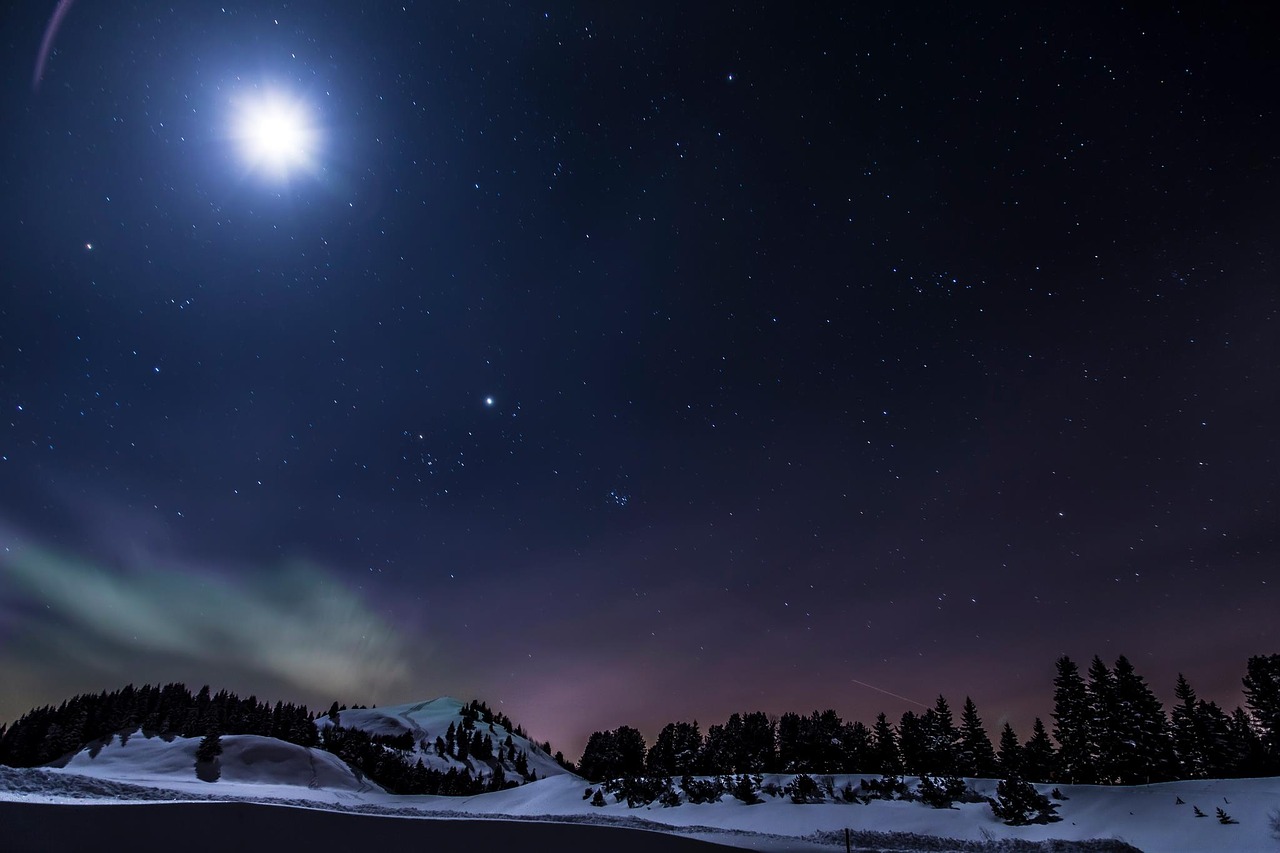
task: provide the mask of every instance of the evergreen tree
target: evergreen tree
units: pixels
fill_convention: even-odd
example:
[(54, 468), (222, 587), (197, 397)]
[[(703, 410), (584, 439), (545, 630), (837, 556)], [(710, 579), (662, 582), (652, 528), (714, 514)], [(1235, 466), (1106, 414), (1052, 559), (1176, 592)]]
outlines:
[[(927, 762), (928, 758), (926, 733), (921, 717), (908, 709), (901, 717), (897, 729), (898, 749), (903, 772), (914, 775), (918, 775), (928, 772)], [(927, 713), (933, 713), (931, 708)]]
[(998, 753), (998, 761), (1001, 779), (1021, 778), (1022, 768), (1022, 755), (1023, 749), (1010, 723), (1005, 722), (1001, 734)]
[(627, 726), (621, 726), (615, 730), (615, 734), (619, 763), (619, 775), (628, 776), (637, 776), (644, 773), (646, 753), (646, 745), (642, 735), (638, 730)]
[(702, 749), (702, 739), (697, 722), (691, 723), (683, 722), (667, 724), (660, 732), (653, 746), (649, 751), (646, 761), (648, 772), (660, 775), (683, 775), (699, 772)]
[(1116, 765), (1122, 746), (1121, 736), (1117, 730), (1118, 714), (1114, 676), (1099, 656), (1095, 655), (1089, 668), (1087, 689), (1089, 712), (1089, 751), (1093, 760), (1094, 781), (1110, 784), (1116, 781), (1118, 774)]
[(1209, 778), (1208, 763), (1196, 693), (1183, 674), (1179, 672), (1175, 688), (1175, 697), (1178, 701), (1171, 711), (1174, 746), (1177, 759), (1179, 776), (1184, 779)]
[(1231, 775), (1237, 777), (1253, 777), (1270, 775), (1267, 757), (1262, 740), (1252, 721), (1242, 707), (1237, 707), (1231, 716), (1229, 728), (1230, 740), (1230, 763), (1234, 769)]
[(1249, 658), (1243, 684), (1246, 703), (1256, 723), (1256, 730), (1262, 747), (1266, 765), (1264, 772), (1280, 772), (1280, 653), (1267, 656), (1255, 656)]
[(1044, 824), (1061, 820), (1056, 814), (1057, 806), (1028, 783), (1020, 780), (1002, 780), (997, 787), (997, 796), (988, 800), (991, 808), (996, 817), (1013, 826), (1032, 824)]
[(872, 728), (872, 740), (870, 758), (870, 771), (886, 775), (894, 775), (903, 772), (897, 737), (885, 714), (881, 712), (877, 716)]
[(196, 751), (196, 758), (198, 762), (208, 763), (212, 761), (222, 754), (221, 735), (216, 731), (212, 731), (200, 741)]
[(1198, 699), (1195, 716), (1195, 723), (1200, 734), (1204, 758), (1204, 773), (1209, 778), (1222, 778), (1230, 776), (1234, 771), (1231, 746), (1230, 719), (1216, 703)]
[[(970, 697), (966, 697), (962, 712), (955, 771), (960, 776), (991, 778), (996, 775), (997, 769), (995, 752), (974, 703)], [(1016, 747), (1016, 738), (1012, 741)]]
[(777, 770), (776, 736), (776, 726), (763, 711), (745, 713), (741, 718), (739, 764), (740, 772), (756, 774)]
[(1057, 674), (1054, 680), (1054, 737), (1058, 743), (1056, 770), (1056, 780), (1069, 783), (1086, 784), (1093, 781), (1090, 723), (1090, 705), (1085, 683), (1075, 663), (1065, 655), (1057, 660)]
[(1021, 755), (1021, 775), (1023, 779), (1036, 782), (1047, 782), (1059, 775), (1055, 772), (1056, 758), (1053, 746), (1042, 720), (1037, 716), (1034, 721), (1032, 735), (1023, 748)]
[(841, 735), (841, 754), (838, 760), (835, 772), (852, 772), (856, 770), (863, 770), (870, 767), (872, 751), (872, 732), (861, 721), (854, 721), (844, 726)]
[(926, 754), (924, 771), (932, 775), (951, 775), (955, 773), (960, 744), (960, 734), (954, 723), (953, 715), (945, 696), (939, 695), (935, 702), (935, 707), (926, 711), (922, 718), (922, 727), (925, 733), (926, 743)]
[(591, 781), (604, 781), (643, 774), (646, 754), (643, 737), (633, 728), (622, 726), (613, 731), (595, 732), (590, 736), (578, 765), (578, 773)]
[(1161, 703), (1125, 656), (1121, 655), (1116, 662), (1114, 672), (1114, 716), (1111, 729), (1115, 736), (1116, 750), (1111, 766), (1120, 784), (1142, 784), (1165, 781), (1173, 777), (1173, 753), (1168, 721)]
[(787, 712), (780, 717), (777, 729), (778, 761), (781, 769), (785, 772), (793, 773), (809, 769), (801, 759), (801, 732), (802, 718), (794, 712)]

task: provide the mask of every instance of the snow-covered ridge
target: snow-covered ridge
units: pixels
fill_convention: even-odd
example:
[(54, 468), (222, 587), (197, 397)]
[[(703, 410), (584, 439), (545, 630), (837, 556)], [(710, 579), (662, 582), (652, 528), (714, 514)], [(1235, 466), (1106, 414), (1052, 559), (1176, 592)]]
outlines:
[[(497, 765), (502, 765), (507, 781), (522, 781), (526, 778), (545, 778), (567, 772), (538, 745), (503, 723), (504, 717), (490, 713), (487, 721), (483, 711), (475, 710), (477, 703), (465, 703), (448, 696), (434, 700), (383, 707), (339, 710), (338, 725), (345, 728), (356, 728), (374, 735), (394, 737), (408, 735), (412, 742), (408, 755), (410, 762), (421, 760), (426, 768), (443, 772), (451, 770), (466, 771), (475, 776), (491, 778)], [(460, 742), (464, 736), (471, 742), (478, 735), (481, 742), (487, 742), (488, 754), (477, 755), (469, 745), (462, 749)], [(333, 724), (331, 717), (323, 716), (316, 719), (316, 725), (322, 732)]]
[[(1060, 786), (1059, 823), (1012, 827), (997, 820), (985, 803), (958, 803), (951, 809), (933, 809), (919, 802), (896, 801), (844, 802), (841, 796), (824, 795), (820, 803), (798, 804), (779, 792), (797, 777), (770, 774), (760, 778), (762, 802), (751, 806), (727, 794), (713, 803), (693, 804), (683, 797), (679, 806), (664, 808), (656, 802), (633, 809), (611, 792), (601, 797), (605, 805), (591, 804), (600, 787), (563, 771), (523, 786), (470, 797), (395, 796), (367, 783), (329, 753), (258, 736), (223, 736), (218, 781), (202, 781), (196, 769), (197, 738), (148, 738), (139, 733), (84, 749), (69, 758), (62, 767), (27, 770), (0, 768), (0, 800), (47, 802), (115, 802), (160, 799), (210, 799), (245, 800), (403, 816), (549, 819), (623, 825), (655, 825), (731, 845), (760, 850), (778, 849), (777, 838), (814, 841), (840, 839), (846, 826), (855, 832), (909, 833), (976, 843), (988, 839), (1049, 840), (1119, 839), (1147, 853), (1198, 851), (1277, 851), (1280, 847), (1271, 815), (1280, 816), (1280, 778), (1184, 781), (1137, 787)], [(433, 732), (449, 725), (460, 702), (427, 703), (340, 712), (340, 722), (378, 727), (381, 734)], [(866, 775), (846, 774), (829, 777), (831, 790), (858, 789)], [(998, 782), (973, 778), (967, 782), (980, 795), (993, 796)], [(1215, 817), (1221, 807), (1236, 823), (1222, 824)], [(906, 776), (907, 787), (915, 788), (919, 780)], [(1046, 795), (1055, 786), (1039, 785)], [(487, 723), (476, 727), (488, 735)]]

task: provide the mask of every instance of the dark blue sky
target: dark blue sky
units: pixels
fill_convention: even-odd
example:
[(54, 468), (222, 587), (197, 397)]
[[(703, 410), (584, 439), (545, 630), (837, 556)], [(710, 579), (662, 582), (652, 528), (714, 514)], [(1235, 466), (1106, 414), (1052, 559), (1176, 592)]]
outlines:
[[(1276, 499), (1280, 378), (1275, 47), (1249, 12), (855, 7), (781, 4), (183, 4), (65, 6), (38, 88), (31, 83), (54, 3), (5, 3), (0, 201), (0, 720), (73, 693), (171, 679), (323, 705), (479, 695), (575, 756), (591, 729), (833, 706), (849, 719), (912, 707), (866, 684), (923, 702), (971, 695), (990, 724), (1008, 717), (1023, 735), (1049, 708), (1054, 658), (1128, 655), (1167, 701), (1178, 670), (1204, 695), (1234, 708), (1247, 656), (1276, 652), (1280, 586)], [(296, 101), (316, 125), (311, 162), (282, 180), (246, 162), (235, 135), (237, 106), (271, 89)]]

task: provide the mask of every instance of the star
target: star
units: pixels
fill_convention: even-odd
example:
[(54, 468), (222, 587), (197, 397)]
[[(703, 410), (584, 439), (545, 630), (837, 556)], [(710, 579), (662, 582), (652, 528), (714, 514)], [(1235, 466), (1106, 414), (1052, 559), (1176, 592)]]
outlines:
[(310, 119), (309, 112), (304, 103), (274, 89), (243, 100), (237, 105), (233, 136), (239, 143), (242, 155), (251, 167), (278, 179), (287, 178), (292, 170), (314, 168), (318, 134)]

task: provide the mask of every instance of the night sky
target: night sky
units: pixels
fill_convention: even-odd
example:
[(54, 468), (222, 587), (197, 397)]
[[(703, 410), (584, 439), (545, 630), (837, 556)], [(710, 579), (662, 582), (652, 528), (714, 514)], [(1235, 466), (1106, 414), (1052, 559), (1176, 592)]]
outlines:
[[(972, 696), (990, 727), (1009, 719), (1023, 738), (1051, 706), (1054, 659), (1128, 656), (1167, 703), (1180, 670), (1204, 697), (1235, 708), (1247, 656), (1280, 652), (1280, 358), (1279, 49), (1262, 7), (974, 7), (969, 4), (429, 2), (25, 3), (3, 3), (0, 188), (0, 721), (76, 693), (173, 680), (314, 705), (481, 697), (575, 759), (591, 730), (698, 718), (704, 728), (736, 711), (836, 710), (849, 720)], [(275, 123), (276, 154), (254, 148), (258, 117)]]

